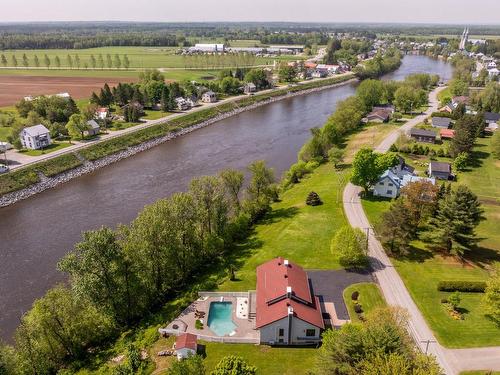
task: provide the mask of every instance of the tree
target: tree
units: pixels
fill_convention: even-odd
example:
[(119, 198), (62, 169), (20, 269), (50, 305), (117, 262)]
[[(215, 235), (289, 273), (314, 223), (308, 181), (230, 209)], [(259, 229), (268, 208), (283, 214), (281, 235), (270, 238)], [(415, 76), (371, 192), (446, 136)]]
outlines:
[(469, 86), (468, 82), (464, 81), (460, 79), (454, 79), (449, 82), (449, 89), (450, 93), (454, 96), (461, 96), (468, 95)]
[(239, 213), (241, 206), (239, 196), (243, 185), (244, 179), (243, 173), (237, 170), (231, 169), (224, 169), (219, 175), (224, 185), (230, 201), (232, 206), (235, 213)]
[(297, 72), (294, 66), (291, 66), (285, 63), (281, 65), (278, 71), (278, 75), (280, 82), (292, 83), (296, 81), (297, 79)]
[(456, 157), (453, 162), (453, 169), (457, 171), (463, 171), (467, 167), (469, 158), (469, 154), (466, 152), (460, 152)]
[(429, 227), (427, 233), (425, 233), (424, 238), (429, 240), (439, 248), (449, 253), (461, 257), (468, 251), (472, 250), (479, 240), (475, 233), (475, 229), (483, 218), (483, 211), (476, 195), (467, 187), (463, 185), (459, 185), (457, 189), (453, 191), (439, 202), (439, 207), (435, 216), (429, 220)]
[(125, 55), (123, 57), (123, 65), (126, 70), (128, 70), (130, 66), (130, 62), (128, 57), (129, 56)]
[(371, 355), (359, 363), (357, 373), (361, 375), (415, 375), (419, 374), (434, 375), (442, 375), (442, 371), (439, 366), (433, 358), (416, 352), (414, 358), (397, 353), (375, 353), (377, 354)]
[(331, 246), (331, 250), (334, 255), (338, 255), (339, 262), (342, 267), (349, 269), (364, 269), (368, 264), (367, 251), (368, 253), (367, 244), (367, 236), (359, 229), (348, 226), (344, 226), (339, 229), (332, 241)]
[(451, 142), (449, 151), (452, 157), (457, 157), (461, 153), (465, 153), (470, 154), (474, 146), (479, 130), (478, 126), (477, 121), (474, 116), (469, 115), (465, 115), (455, 123), (454, 128), (454, 136)]
[(192, 374), (201, 375), (205, 375), (206, 372), (204, 366), (202, 357), (198, 355), (195, 355), (181, 361), (174, 361), (166, 373), (168, 375), (194, 375)]
[(67, 60), (67, 64), (70, 68), (71, 70), (73, 67), (73, 59), (70, 54), (68, 54), (66, 60)]
[(49, 69), (51, 64), (51, 61), (48, 55), (46, 54), (45, 53), (44, 60), (44, 65), (45, 65), (47, 69)]
[(102, 54), (99, 54), (98, 57), (97, 66), (102, 70), (104, 67), (104, 60)]
[(372, 149), (367, 148), (363, 148), (356, 153), (352, 165), (351, 183), (363, 187), (365, 193), (375, 184), (382, 173), (389, 168), (395, 165), (398, 161), (397, 157), (394, 153), (380, 154), (375, 153)]
[(55, 59), (55, 66), (58, 68), (62, 67), (61, 66), (61, 62), (59, 56), (56, 56)]
[(91, 66), (94, 70), (95, 68), (96, 70), (97, 62), (94, 55), (92, 53), (90, 57)]
[(270, 82), (268, 81), (266, 72), (262, 69), (251, 69), (245, 76), (245, 82), (251, 82), (255, 84), (258, 90), (264, 89), (270, 87)]
[(111, 69), (113, 65), (111, 56), (112, 55), (108, 54), (106, 56), (106, 65), (108, 69)]
[(403, 85), (397, 89), (394, 95), (394, 104), (401, 110), (406, 113), (408, 113), (423, 105), (427, 103), (427, 95), (425, 91), (421, 89), (416, 89), (409, 85)]
[(5, 345), (0, 340), (0, 375), (13, 375), (17, 373), (16, 355), (13, 347)]
[(227, 94), (237, 94), (240, 92), (241, 88), (241, 83), (238, 79), (231, 77), (225, 77), (220, 81), (219, 86), (221, 92)]
[(257, 368), (248, 364), (240, 357), (231, 355), (222, 358), (217, 365), (213, 371), (211, 371), (210, 375), (256, 375), (257, 371)]
[(73, 138), (77, 138), (79, 135), (83, 141), (85, 135), (85, 131), (89, 130), (91, 128), (90, 127), (87, 123), (87, 121), (83, 115), (79, 114), (72, 114), (66, 126), (66, 130), (67, 128), (69, 135)]
[(382, 103), (385, 97), (385, 91), (384, 84), (379, 80), (368, 79), (361, 82), (356, 91), (356, 95), (360, 98), (364, 105), (366, 111), (370, 111), (374, 105)]
[(458, 306), (459, 306), (461, 301), (461, 297), (460, 292), (456, 291), (455, 290), (447, 299), (449, 304), (453, 310), (457, 310)]
[(75, 56), (74, 61), (77, 68), (78, 69), (80, 69), (81, 63), (81, 62), (80, 58), (78, 54), (75, 54)]
[(401, 202), (404, 206), (409, 216), (410, 224), (416, 229), (427, 222), (428, 218), (434, 213), (437, 207), (439, 188), (428, 181), (417, 181), (406, 185), (406, 186), (401, 189)]
[(409, 211), (404, 203), (403, 199), (401, 198), (392, 203), (389, 210), (382, 214), (382, 220), (380, 225), (378, 228), (378, 232), (385, 247), (393, 254), (403, 254), (408, 252), (411, 241), (416, 238), (416, 229)]
[(29, 65), (29, 61), (27, 56), (25, 55), (27, 54), (23, 54), (22, 59), (23, 61), (23, 65), (26, 69)]
[(488, 280), (484, 295), (482, 299), (482, 303), (484, 308), (487, 314), (499, 324), (500, 324), (500, 272), (495, 275)]
[(12, 66), (16, 68), (17, 68), (18, 64), (18, 63), (17, 59), (15, 55), (12, 55), (11, 62), (12, 60)]
[(257, 220), (270, 209), (270, 203), (275, 197), (275, 190), (273, 189), (275, 180), (273, 169), (267, 168), (265, 161), (256, 161), (250, 164), (248, 168), (252, 175), (248, 186), (246, 190), (246, 195), (248, 199), (244, 202), (244, 209), (250, 216), (253, 222)]
[(117, 54), (115, 54), (114, 59), (114, 64), (115, 68), (120, 69), (122, 65), (122, 63), (119, 55)]
[(7, 60), (4, 54), (2, 54), (0, 58), (1, 63), (3, 67), (6, 67), (7, 65)]
[(483, 111), (500, 112), (500, 85), (496, 82), (490, 82), (480, 94), (481, 106)]
[(37, 55), (35, 55), (34, 58), (34, 63), (35, 67), (38, 67), (36, 68), (40, 67), (40, 63), (39, 59)]
[(16, 331), (15, 339), (17, 351), (20, 361), (28, 364), (36, 371), (29, 371), (35, 373), (56, 373), (58, 369), (73, 361), (84, 359), (91, 347), (101, 344), (114, 330), (113, 323), (86, 300), (76, 298), (66, 287), (60, 285), (51, 289), (41, 298), (35, 301), (31, 310), (22, 317), (21, 325)]
[(306, 204), (310, 206), (317, 206), (322, 204), (323, 203), (317, 193), (313, 191), (311, 191), (308, 195), (306, 199)]
[(335, 169), (337, 169), (338, 165), (343, 162), (344, 157), (344, 153), (343, 150), (337, 147), (333, 146), (328, 152), (328, 160), (333, 164)]

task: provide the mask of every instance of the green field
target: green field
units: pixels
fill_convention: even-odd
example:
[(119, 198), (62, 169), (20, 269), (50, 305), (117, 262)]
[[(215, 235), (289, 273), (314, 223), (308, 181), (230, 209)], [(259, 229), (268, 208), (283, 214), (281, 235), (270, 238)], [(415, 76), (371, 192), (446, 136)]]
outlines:
[[(440, 302), (441, 298), (447, 297), (448, 293), (437, 291), (437, 283), (441, 280), (486, 280), (489, 276), (489, 270), (500, 264), (500, 234), (498, 230), (500, 215), (500, 161), (494, 160), (489, 151), (491, 138), (479, 138), (475, 147), (476, 167), (458, 174), (458, 182), (469, 186), (478, 196), (484, 206), (486, 219), (479, 226), (477, 232), (482, 241), (478, 250), (470, 256), (467, 263), (462, 263), (454, 258), (435, 255), (429, 251), (423, 243), (415, 241), (413, 250), (408, 256), (392, 260), (418, 306), (441, 343), (448, 347), (466, 347), (500, 345), (500, 331), (497, 325), (485, 317), (481, 303), (481, 294), (469, 293), (462, 293), (462, 300), (461, 304), (464, 320), (459, 321), (452, 319)], [(386, 200), (364, 199), (363, 206), (371, 224), (377, 224), (383, 211), (387, 210), (390, 202)]]
[(377, 284), (371, 283), (357, 283), (359, 284), (354, 284), (345, 289), (343, 295), (345, 304), (346, 304), (352, 322), (359, 322), (360, 320), (354, 309), (354, 304), (351, 297), (353, 292), (357, 291), (359, 292), (358, 303), (362, 306), (363, 316), (378, 308), (386, 306), (386, 303), (382, 296), (381, 292)]

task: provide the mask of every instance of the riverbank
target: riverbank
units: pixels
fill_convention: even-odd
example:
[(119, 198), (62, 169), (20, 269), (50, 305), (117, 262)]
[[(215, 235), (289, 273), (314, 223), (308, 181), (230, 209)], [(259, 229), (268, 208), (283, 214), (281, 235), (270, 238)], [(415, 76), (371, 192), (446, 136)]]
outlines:
[[(20, 189), (0, 196), (0, 207), (5, 207), (66, 182), (104, 167), (181, 136), (210, 125), (227, 118), (271, 103), (289, 98), (307, 94), (349, 84), (358, 80), (350, 76), (346, 76), (345, 80), (328, 84), (332, 80), (321, 82), (317, 81), (310, 84), (326, 83), (324, 85), (307, 88), (306, 85), (289, 87), (289, 90), (282, 90), (255, 96), (232, 102), (237, 107), (225, 112), (220, 113), (208, 119), (178, 130), (168, 130), (167, 134), (147, 140), (138, 144), (129, 146), (125, 143), (122, 147), (126, 148), (93, 160), (93, 155), (84, 149), (83, 152), (76, 151), (74, 155), (83, 164), (48, 177), (35, 165), (32, 170), (39, 180)], [(175, 124), (174, 120), (164, 124)], [(22, 173), (27, 171), (21, 170), (13, 173)], [(247, 105), (249, 99), (254, 103)], [(190, 116), (187, 115), (178, 119)], [(229, 104), (225, 103), (220, 106)]]

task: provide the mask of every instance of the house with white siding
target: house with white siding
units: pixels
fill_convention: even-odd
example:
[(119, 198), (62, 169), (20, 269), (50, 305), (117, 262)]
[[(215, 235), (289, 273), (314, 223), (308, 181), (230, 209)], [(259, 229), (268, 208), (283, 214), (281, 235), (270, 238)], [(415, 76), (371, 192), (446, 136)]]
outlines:
[(47, 147), (52, 143), (49, 130), (42, 124), (37, 125), (25, 128), (21, 131), (19, 136), (22, 144), (23, 148), (31, 149), (35, 150), (40, 149)]

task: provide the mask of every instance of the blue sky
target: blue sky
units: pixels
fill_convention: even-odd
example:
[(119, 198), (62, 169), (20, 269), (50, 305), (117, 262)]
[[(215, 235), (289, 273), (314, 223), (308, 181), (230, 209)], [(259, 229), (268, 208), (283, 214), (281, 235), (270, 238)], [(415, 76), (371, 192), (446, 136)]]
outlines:
[(292, 0), (154, 0), (0, 0), (1, 7), (0, 22), (21, 21), (72, 21), (105, 20), (178, 22), (189, 21), (260, 21), (347, 22), (459, 23), (500, 23), (500, 0), (341, 0), (316, 0), (312, 1)]

